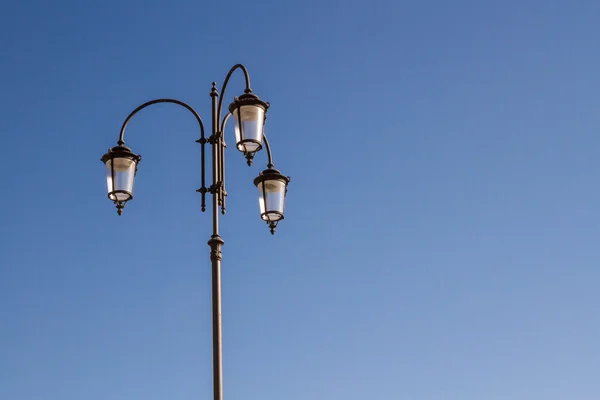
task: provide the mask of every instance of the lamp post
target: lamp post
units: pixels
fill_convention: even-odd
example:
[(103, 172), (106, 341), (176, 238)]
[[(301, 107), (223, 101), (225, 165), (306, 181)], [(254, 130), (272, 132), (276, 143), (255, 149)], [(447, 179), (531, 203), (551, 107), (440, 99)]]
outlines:
[[(219, 207), (225, 215), (227, 192), (225, 188), (224, 131), (228, 119), (233, 115), (235, 123), (234, 128), (237, 149), (245, 155), (248, 165), (251, 165), (256, 153), (265, 147), (267, 151), (268, 161), (267, 167), (254, 181), (259, 191), (259, 204), (261, 219), (266, 222), (273, 235), (278, 224), (284, 217), (284, 203), (290, 178), (281, 174), (274, 166), (270, 147), (264, 132), (264, 126), (269, 103), (263, 101), (252, 92), (248, 71), (242, 64), (236, 64), (229, 71), (223, 83), (220, 96), (214, 81), (210, 93), (212, 101), (212, 135), (206, 139), (202, 119), (192, 107), (180, 100), (164, 98), (149, 101), (141, 105), (131, 112), (123, 123), (117, 144), (101, 157), (101, 161), (106, 165), (107, 173), (108, 198), (115, 203), (118, 214), (122, 215), (126, 203), (132, 199), (134, 180), (141, 157), (125, 146), (124, 135), (126, 127), (133, 116), (146, 107), (159, 103), (171, 103), (184, 107), (194, 115), (200, 127), (200, 138), (196, 141), (201, 147), (201, 187), (197, 190), (201, 195), (201, 212), (206, 210), (205, 197), (206, 193), (212, 194), (213, 231), (209, 241), (212, 270), (212, 314), (213, 336), (213, 382), (214, 400), (222, 400), (222, 329), (221, 296), (221, 271), (222, 249), (224, 242), (219, 233)], [(236, 69), (241, 69), (244, 74), (246, 87), (243, 94), (235, 98), (229, 106), (229, 112), (221, 120), (222, 102), (229, 80)], [(212, 150), (212, 184), (206, 188), (205, 145), (210, 143)]]

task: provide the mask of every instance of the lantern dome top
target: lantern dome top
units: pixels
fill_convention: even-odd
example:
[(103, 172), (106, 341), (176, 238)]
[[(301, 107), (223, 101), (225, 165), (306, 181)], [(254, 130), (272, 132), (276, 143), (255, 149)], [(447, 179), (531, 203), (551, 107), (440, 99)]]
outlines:
[(280, 173), (280, 171), (274, 168), (268, 168), (260, 172), (259, 176), (254, 179), (255, 186), (259, 185), (258, 184), (267, 180), (283, 180), (287, 184), (290, 182), (291, 178)]
[(112, 148), (108, 149), (107, 153), (106, 153), (101, 157), (101, 161), (106, 164), (107, 161), (114, 158), (129, 158), (137, 161), (138, 163), (141, 159), (141, 156), (136, 154), (131, 151), (131, 149), (123, 145), (119, 145)]
[(229, 106), (229, 112), (233, 113), (238, 107), (245, 106), (258, 106), (262, 108), (266, 111), (270, 107), (270, 103), (266, 102), (262, 100), (256, 95), (252, 93), (246, 93), (234, 98), (233, 102)]

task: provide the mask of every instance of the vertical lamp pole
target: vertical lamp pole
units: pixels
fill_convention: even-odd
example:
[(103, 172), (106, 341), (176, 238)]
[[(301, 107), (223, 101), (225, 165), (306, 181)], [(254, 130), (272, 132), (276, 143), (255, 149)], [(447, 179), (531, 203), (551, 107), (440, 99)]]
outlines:
[[(248, 71), (242, 64), (236, 64), (229, 71), (223, 83), (220, 96), (214, 81), (210, 94), (212, 102), (212, 122), (211, 137), (205, 138), (204, 125), (200, 116), (191, 106), (179, 100), (164, 98), (149, 101), (141, 105), (131, 112), (122, 125), (117, 146), (110, 149), (101, 158), (107, 169), (108, 198), (115, 203), (118, 214), (121, 215), (127, 202), (133, 198), (133, 186), (141, 156), (135, 154), (125, 145), (124, 132), (131, 118), (144, 108), (157, 103), (171, 103), (184, 107), (194, 115), (200, 127), (200, 139), (195, 141), (201, 145), (201, 187), (197, 190), (201, 195), (201, 212), (206, 211), (205, 198), (206, 193), (212, 194), (213, 231), (209, 241), (212, 272), (213, 378), (213, 386), (214, 400), (223, 400), (222, 365), (222, 323), (221, 300), (221, 271), (222, 249), (224, 242), (219, 233), (219, 207), (224, 215), (226, 210), (225, 167), (224, 155), (225, 151), (224, 131), (228, 119), (233, 115), (235, 123), (234, 128), (237, 149), (245, 155), (248, 165), (251, 165), (255, 154), (262, 149), (264, 143), (267, 152), (268, 160), (267, 168), (253, 181), (259, 190), (259, 202), (261, 217), (269, 226), (273, 235), (278, 224), (284, 217), (284, 203), (290, 178), (282, 174), (274, 168), (270, 147), (264, 132), (264, 126), (269, 105), (252, 93)], [(246, 86), (244, 94), (236, 97), (229, 107), (229, 113), (221, 120), (222, 103), (227, 85), (233, 72), (240, 68), (244, 74)], [(205, 144), (210, 144), (212, 152), (212, 185), (205, 187)]]

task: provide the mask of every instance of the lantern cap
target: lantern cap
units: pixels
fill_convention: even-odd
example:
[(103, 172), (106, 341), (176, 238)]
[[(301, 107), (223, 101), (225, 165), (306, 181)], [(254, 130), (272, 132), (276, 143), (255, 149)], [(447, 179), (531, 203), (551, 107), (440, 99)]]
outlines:
[(230, 113), (232, 113), (238, 108), (242, 106), (258, 106), (262, 108), (266, 111), (270, 107), (269, 103), (262, 100), (256, 95), (252, 93), (246, 93), (234, 98), (234, 101), (230, 104), (228, 108)]
[(280, 180), (285, 182), (286, 186), (290, 182), (291, 178), (288, 176), (282, 175), (279, 170), (272, 168), (267, 168), (259, 174), (259, 176), (254, 179), (255, 186), (265, 181), (270, 180)]
[(101, 157), (101, 161), (106, 165), (106, 162), (115, 158), (128, 158), (138, 162), (141, 160), (141, 156), (136, 154), (131, 151), (131, 149), (123, 145), (119, 145), (109, 149), (107, 153), (106, 153)]

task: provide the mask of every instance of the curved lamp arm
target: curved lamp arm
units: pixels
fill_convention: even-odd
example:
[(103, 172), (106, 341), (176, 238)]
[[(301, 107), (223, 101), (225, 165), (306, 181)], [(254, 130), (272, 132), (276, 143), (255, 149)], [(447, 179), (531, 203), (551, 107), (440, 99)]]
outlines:
[(273, 160), (272, 159), (272, 155), (269, 143), (267, 137), (263, 131), (263, 138), (265, 145), (268, 157), (268, 163), (267, 168), (274, 168)]
[(201, 118), (197, 112), (193, 108), (187, 104), (181, 101), (174, 99), (162, 98), (149, 101), (139, 106), (133, 111), (129, 115), (125, 120), (121, 128), (119, 138), (118, 145), (124, 145), (124, 133), (127, 126), (132, 117), (140, 111), (145, 108), (154, 104), (161, 103), (171, 103), (179, 105), (187, 109), (193, 114), (200, 126), (201, 134), (201, 139), (204, 139), (204, 125)]
[[(245, 66), (241, 64), (236, 64), (231, 68), (226, 77), (224, 81), (222, 86), (218, 104), (217, 113), (217, 124), (221, 117), (222, 108), (222, 104), (228, 82), (232, 75), (235, 70), (239, 68), (243, 71), (245, 79), (246, 85), (245, 93), (251, 93), (252, 91), (250, 85), (250, 81), (249, 74)], [(218, 131), (223, 131), (222, 127), (218, 127)]]
[(224, 138), (224, 133), (226, 124), (228, 120), (231, 116), (233, 114), (229, 113), (223, 118), (223, 119), (220, 126), (220, 130), (222, 133)]
[(197, 142), (201, 144), (201, 188), (197, 191), (201, 193), (201, 211), (205, 212), (205, 195), (207, 191), (205, 184), (205, 152), (204, 145), (206, 142), (203, 122), (200, 116), (191, 106), (184, 102), (175, 99), (163, 98), (152, 100), (139, 106), (129, 114), (123, 123), (120, 132), (118, 143), (119, 147), (125, 145), (124, 136), (125, 130), (129, 122), (133, 116), (146, 107), (159, 103), (172, 103), (184, 107), (193, 114), (199, 124), (201, 136)]

